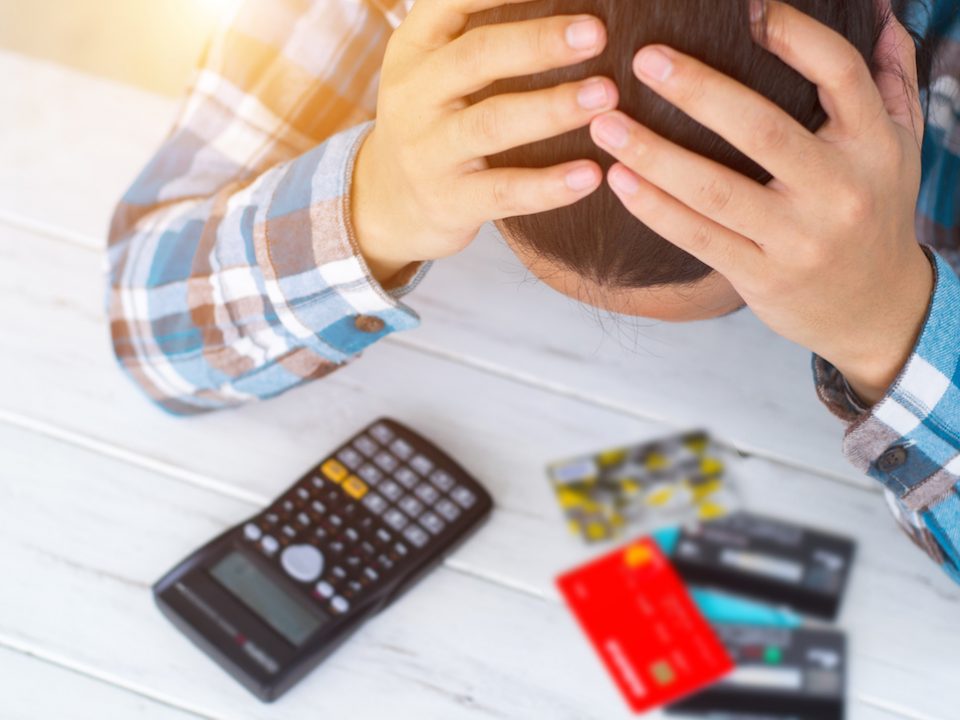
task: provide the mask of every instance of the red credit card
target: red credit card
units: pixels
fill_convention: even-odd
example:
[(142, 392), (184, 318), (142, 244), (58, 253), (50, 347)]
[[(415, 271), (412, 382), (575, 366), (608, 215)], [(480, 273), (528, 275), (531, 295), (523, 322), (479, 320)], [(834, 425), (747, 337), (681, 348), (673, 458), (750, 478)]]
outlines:
[(643, 538), (557, 577), (556, 582), (567, 603), (634, 712), (642, 712), (673, 701), (715, 682), (733, 669), (734, 664), (716, 634), (693, 602), (682, 581), (652, 539)]

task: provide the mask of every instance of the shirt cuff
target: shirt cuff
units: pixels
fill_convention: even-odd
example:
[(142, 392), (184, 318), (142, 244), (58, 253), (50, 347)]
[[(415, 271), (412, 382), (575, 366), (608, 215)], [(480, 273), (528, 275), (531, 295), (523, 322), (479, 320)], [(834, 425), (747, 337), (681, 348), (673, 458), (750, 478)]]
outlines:
[(281, 322), (301, 342), (334, 361), (345, 362), (390, 333), (419, 327), (420, 315), (399, 300), (417, 287), (432, 265), (432, 261), (413, 263), (391, 279), (389, 290), (376, 280), (359, 250), (350, 205), (355, 161), (361, 145), (376, 123), (373, 119), (339, 133), (291, 163), (272, 189), (269, 207), (255, 234), (262, 234), (258, 261), (265, 271), (270, 299)]
[(868, 409), (851, 389), (839, 371), (824, 359), (813, 355), (813, 370), (818, 396), (831, 412), (848, 423), (843, 445), (844, 454), (855, 467), (879, 481), (909, 511), (922, 512), (952, 492), (960, 474), (960, 390), (957, 386), (960, 330), (960, 279), (946, 261), (931, 249), (923, 246), (935, 269), (935, 287), (919, 339), (909, 360), (883, 399)]

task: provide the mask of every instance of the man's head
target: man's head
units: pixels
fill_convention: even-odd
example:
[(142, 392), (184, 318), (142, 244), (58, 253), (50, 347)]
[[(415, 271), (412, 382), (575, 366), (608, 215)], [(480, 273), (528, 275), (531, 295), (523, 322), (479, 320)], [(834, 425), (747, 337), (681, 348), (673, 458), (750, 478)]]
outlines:
[[(662, 43), (697, 58), (770, 98), (813, 132), (827, 120), (813, 85), (753, 41), (749, 19), (749, 0), (534, 0), (525, 3), (502, 6), (473, 15), (466, 28), (557, 15), (592, 14), (604, 22), (609, 40), (603, 54), (582, 63), (538, 74), (498, 81), (467, 98), (474, 104), (493, 95), (528, 92), (601, 75), (611, 78), (620, 90), (620, 110), (671, 141), (730, 167), (762, 184), (770, 181), (769, 174), (714, 133), (701, 126), (645, 87), (632, 73), (635, 52), (647, 44)], [(591, 195), (565, 208), (498, 221), (496, 225), (519, 258), (548, 285), (582, 301), (614, 312), (673, 320), (687, 320), (721, 315), (740, 307), (743, 303), (728, 281), (639, 222), (605, 183)], [(588, 126), (556, 137), (487, 157), (490, 167), (547, 167), (579, 159), (594, 159), (606, 173), (615, 160), (592, 141)], [(787, 0), (791, 4), (843, 34), (869, 61), (883, 22), (874, 0)]]

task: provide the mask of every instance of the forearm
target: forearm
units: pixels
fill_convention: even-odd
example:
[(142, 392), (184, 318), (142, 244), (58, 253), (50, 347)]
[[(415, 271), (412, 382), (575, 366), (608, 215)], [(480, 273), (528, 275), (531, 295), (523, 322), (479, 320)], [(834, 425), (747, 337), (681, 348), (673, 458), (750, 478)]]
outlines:
[(394, 331), (416, 327), (419, 317), (398, 300), (417, 283), (428, 266), (411, 266), (391, 291), (383, 290), (354, 246), (352, 222), (346, 209), (351, 190), (352, 169), (358, 143), (369, 127), (365, 124), (338, 134), (305, 155), (267, 172), (245, 187), (226, 187), (210, 198), (187, 201), (144, 214), (122, 202), (111, 232), (108, 306), (114, 350), (121, 364), (152, 399), (174, 414), (201, 412), (272, 396), (322, 376), (350, 361), (367, 346)]
[(881, 399), (870, 407), (851, 395), (844, 378), (837, 369), (820, 358), (814, 357), (814, 368), (820, 397), (832, 411), (848, 422), (843, 451), (855, 466), (881, 483), (903, 509), (905, 515), (915, 517), (921, 542), (912, 532), (913, 539), (956, 580), (960, 582), (960, 505), (957, 487), (960, 476), (960, 324), (960, 278), (939, 255), (936, 259), (937, 279), (928, 313), (915, 346), (904, 367)]

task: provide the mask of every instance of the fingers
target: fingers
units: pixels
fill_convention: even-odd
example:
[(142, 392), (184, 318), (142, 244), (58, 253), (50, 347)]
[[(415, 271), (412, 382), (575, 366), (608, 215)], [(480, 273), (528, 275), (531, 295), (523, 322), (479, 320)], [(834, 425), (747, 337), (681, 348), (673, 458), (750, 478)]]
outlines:
[[(631, 213), (656, 233), (721, 273), (735, 285), (748, 282), (750, 277), (760, 272), (763, 252), (758, 246), (746, 238), (701, 215), (656, 186), (633, 174), (624, 165), (616, 163), (609, 170), (610, 186)], [(633, 192), (622, 189), (632, 184)]]
[(818, 87), (821, 103), (833, 123), (853, 133), (859, 132), (868, 123), (883, 115), (883, 104), (867, 64), (857, 50), (840, 34), (793, 7), (776, 0), (765, 0), (765, 31), (757, 37), (761, 45), (792, 67)]
[(611, 79), (595, 76), (587, 80), (529, 92), (495, 95), (455, 113), (447, 118), (442, 132), (447, 136), (446, 145), (449, 149), (449, 158), (461, 163), (477, 157), (486, 157), (512, 148), (557, 136), (584, 126), (598, 113), (614, 108), (618, 101), (618, 89)]
[(474, 28), (436, 51), (431, 56), (427, 71), (432, 73), (434, 86), (442, 100), (449, 101), (464, 97), (485, 87), (498, 79), (534, 74), (584, 61), (598, 54), (605, 46), (607, 38), (604, 26), (598, 19), (588, 15), (576, 16), (556, 16), (519, 22), (494, 24)]
[(916, 47), (912, 37), (891, 12), (889, 18), (878, 41), (874, 56), (875, 73), (874, 78), (886, 110), (895, 122), (913, 133), (918, 145), (922, 144), (924, 125), (922, 108), (920, 104)]
[(425, 48), (438, 48), (448, 43), (460, 34), (467, 22), (469, 15), (494, 7), (520, 3), (528, 0), (417, 0), (403, 22), (404, 31), (413, 43)]
[(815, 136), (788, 114), (767, 98), (703, 63), (664, 46), (652, 46), (643, 49), (635, 58), (634, 69), (637, 76), (659, 94), (701, 124), (712, 130), (783, 182), (794, 185), (809, 182), (810, 163), (797, 163), (797, 157), (810, 158), (820, 151), (820, 143)]
[(538, 213), (569, 205), (581, 199), (599, 187), (604, 174), (597, 164), (589, 161), (578, 161), (543, 169), (509, 168), (489, 169), (473, 173), (458, 180), (455, 197), (450, 200), (485, 221)]
[(638, 175), (655, 185), (691, 209), (732, 230), (752, 238), (775, 236), (775, 228), (769, 227), (770, 218), (777, 217), (784, 200), (779, 193), (752, 180), (725, 166), (687, 150), (663, 138), (619, 111), (613, 111), (595, 119), (590, 126), (592, 139), (601, 147)]

